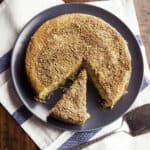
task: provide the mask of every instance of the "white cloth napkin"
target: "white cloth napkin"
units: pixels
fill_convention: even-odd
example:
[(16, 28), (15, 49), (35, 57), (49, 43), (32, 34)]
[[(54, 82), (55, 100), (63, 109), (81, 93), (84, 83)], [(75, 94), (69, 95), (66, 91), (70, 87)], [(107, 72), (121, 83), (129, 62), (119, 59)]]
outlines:
[[(60, 0), (26, 0), (22, 1), (18, 0), (5, 0), (0, 6), (0, 70), (0, 101), (1, 103), (20, 125), (32, 139), (37, 145), (40, 149), (49, 150), (62, 149), (66, 150), (95, 138), (105, 133), (110, 131), (114, 128), (119, 126), (121, 119), (118, 120), (101, 130), (77, 133), (57, 129), (51, 126), (46, 124), (35, 117), (25, 108), (18, 98), (12, 86), (12, 82), (10, 76), (9, 67), (11, 52), (12, 47), (16, 39), (18, 34), (22, 28), (30, 19), (41, 11), (54, 5), (60, 4), (64, 3)], [(106, 1), (93, 2), (89, 4), (94, 5), (103, 8), (111, 12), (120, 18), (132, 31), (137, 39), (141, 49), (143, 55), (144, 63), (144, 72), (143, 89), (140, 93), (136, 101), (132, 106), (132, 108), (136, 107), (149, 102), (150, 92), (150, 75), (145, 53), (145, 50), (141, 39), (137, 20), (133, 3), (133, 0), (112, 0)], [(121, 150), (133, 150), (150, 149), (150, 143), (149, 141), (150, 137), (150, 133), (137, 137), (133, 138), (123, 133), (120, 133), (88, 147), (84, 149), (95, 150), (99, 149), (108, 150)]]

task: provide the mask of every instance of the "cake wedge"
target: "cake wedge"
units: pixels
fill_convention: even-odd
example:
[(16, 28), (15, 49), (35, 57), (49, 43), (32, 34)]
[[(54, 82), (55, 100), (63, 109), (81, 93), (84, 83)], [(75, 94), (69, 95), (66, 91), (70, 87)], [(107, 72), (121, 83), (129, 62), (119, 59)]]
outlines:
[(84, 124), (90, 117), (89, 113), (87, 113), (86, 104), (86, 94), (87, 88), (86, 90), (87, 79), (87, 75), (86, 70), (83, 69), (79, 74), (77, 78), (69, 88), (63, 95), (62, 97), (50, 111), (50, 113), (49, 115), (54, 118), (65, 122), (73, 124), (80, 125)]

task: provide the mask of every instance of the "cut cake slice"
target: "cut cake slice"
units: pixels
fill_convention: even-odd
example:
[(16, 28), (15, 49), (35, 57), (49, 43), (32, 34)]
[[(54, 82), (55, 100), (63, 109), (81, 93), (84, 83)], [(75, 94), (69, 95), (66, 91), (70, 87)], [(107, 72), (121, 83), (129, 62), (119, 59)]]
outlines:
[(88, 118), (89, 120), (90, 116), (87, 112), (86, 107), (86, 91), (87, 75), (86, 70), (82, 70), (75, 81), (74, 82), (69, 88), (66, 92), (67, 93), (64, 93), (62, 97), (57, 103), (51, 110), (50, 112), (50, 116), (52, 116), (52, 117), (65, 122), (74, 124), (79, 125), (81, 125), (85, 123)]

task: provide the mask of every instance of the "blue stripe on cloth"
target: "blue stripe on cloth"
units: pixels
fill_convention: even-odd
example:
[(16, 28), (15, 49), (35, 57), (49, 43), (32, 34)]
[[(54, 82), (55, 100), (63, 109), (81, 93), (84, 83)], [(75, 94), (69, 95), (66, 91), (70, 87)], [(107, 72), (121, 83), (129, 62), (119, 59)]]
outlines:
[(12, 50), (11, 52), (11, 50), (5, 54), (1, 57), (0, 58), (0, 73), (1, 73), (8, 69), (10, 65), (11, 55)]
[(61, 146), (58, 150), (70, 150), (70, 149), (86, 142), (92, 137), (99, 131), (101, 130), (99, 128), (98, 130), (88, 131), (82, 132), (78, 132), (76, 133), (72, 136), (62, 145)]
[(12, 114), (13, 118), (16, 120), (19, 125), (21, 125), (23, 123), (32, 116), (32, 114), (24, 105), (22, 106), (16, 111)]
[(145, 89), (143, 88), (145, 88), (150, 84), (146, 79), (146, 77), (144, 77), (141, 88), (141, 91)]
[(140, 47), (141, 45), (142, 47), (143, 43), (142, 39), (140, 35), (135, 35), (135, 37)]

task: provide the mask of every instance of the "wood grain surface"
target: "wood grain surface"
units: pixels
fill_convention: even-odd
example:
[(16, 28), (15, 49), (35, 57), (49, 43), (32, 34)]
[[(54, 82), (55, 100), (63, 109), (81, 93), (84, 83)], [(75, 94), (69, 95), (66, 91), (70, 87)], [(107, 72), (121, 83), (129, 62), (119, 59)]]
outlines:
[(138, 19), (139, 24), (142, 37), (146, 50), (148, 61), (150, 67), (150, 0), (134, 0), (135, 4), (136, 11)]
[[(30, 138), (21, 128), (15, 121), (1, 105), (0, 106), (0, 150), (35, 150), (39, 149), (37, 147)], [(134, 0), (137, 14), (141, 32), (144, 44), (146, 48), (148, 60), (150, 66), (150, 18), (150, 4), (149, 0)], [(65, 0), (66, 2), (81, 1), (94, 1), (92, 0)], [(1, 3), (2, 0), (0, 0)]]

